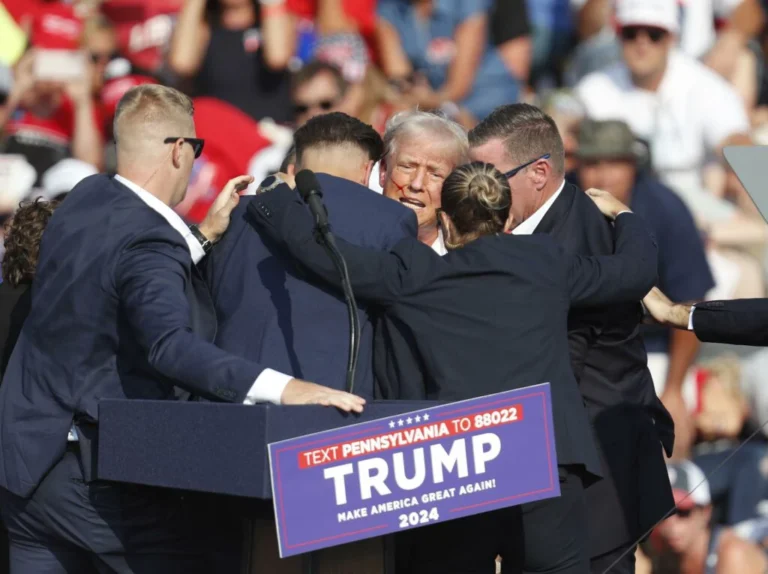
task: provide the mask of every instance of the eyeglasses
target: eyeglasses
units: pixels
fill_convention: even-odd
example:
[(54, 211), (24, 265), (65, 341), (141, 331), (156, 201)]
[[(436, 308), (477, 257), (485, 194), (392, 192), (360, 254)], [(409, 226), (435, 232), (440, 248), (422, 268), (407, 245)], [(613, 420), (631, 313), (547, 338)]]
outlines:
[(515, 176), (518, 172), (540, 160), (545, 160), (550, 158), (550, 154), (548, 153), (543, 155), (521, 165), (503, 174), (505, 178), (509, 179)]
[(337, 102), (334, 100), (321, 100), (321, 101), (308, 104), (296, 104), (294, 107), (294, 111), (296, 115), (301, 115), (307, 113), (311, 109), (315, 108), (319, 108), (324, 111), (328, 111), (332, 109)]
[(658, 43), (668, 35), (667, 31), (661, 28), (646, 26), (626, 26), (621, 28), (620, 34), (623, 41), (635, 41), (642, 31), (653, 43)]
[(199, 138), (192, 138), (180, 137), (169, 137), (164, 140), (164, 144), (174, 144), (179, 140), (183, 140), (183, 143), (189, 143), (192, 147), (194, 151), (194, 155), (195, 159), (199, 158), (202, 153), (204, 146), (204, 140)]

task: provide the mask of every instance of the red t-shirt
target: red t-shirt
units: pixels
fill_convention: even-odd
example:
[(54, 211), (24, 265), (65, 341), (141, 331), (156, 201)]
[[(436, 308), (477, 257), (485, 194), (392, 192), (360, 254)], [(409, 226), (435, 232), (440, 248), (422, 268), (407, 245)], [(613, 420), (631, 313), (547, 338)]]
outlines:
[(120, 52), (128, 58), (134, 66), (147, 71), (155, 72), (162, 66), (171, 37), (176, 17), (183, 4), (183, 0), (105, 0), (100, 9), (116, 26)]

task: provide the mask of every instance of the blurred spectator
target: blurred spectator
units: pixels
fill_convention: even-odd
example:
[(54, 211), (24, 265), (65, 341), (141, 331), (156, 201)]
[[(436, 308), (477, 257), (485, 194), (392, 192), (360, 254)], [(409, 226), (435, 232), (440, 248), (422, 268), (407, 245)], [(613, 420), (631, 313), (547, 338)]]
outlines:
[[(579, 161), (578, 178), (580, 186), (585, 189), (593, 187), (609, 191), (646, 221), (656, 237), (659, 250), (659, 288), (675, 302), (696, 302), (702, 300), (715, 283), (707, 261), (704, 245), (690, 212), (677, 195), (644, 170), (647, 164), (647, 148), (636, 140), (626, 122), (614, 120), (601, 121), (587, 120), (580, 127), (577, 156)], [(684, 406), (677, 391), (681, 387), (686, 374), (696, 358), (700, 344), (693, 332), (656, 327), (648, 327), (644, 335), (649, 367), (657, 391), (676, 421), (676, 445), (684, 443), (681, 417)], [(663, 393), (668, 387), (673, 393)]]
[(0, 152), (8, 154), (22, 154), (37, 172), (39, 186), (45, 172), (59, 161), (70, 157), (98, 167), (102, 164), (102, 136), (100, 130), (101, 122), (98, 110), (91, 96), (91, 83), (92, 67), (89, 61), (85, 61), (85, 74), (67, 81), (37, 77), (35, 67), (35, 60), (41, 52), (39, 48), (33, 48), (22, 57), (15, 70), (13, 87), (4, 106), (0, 108)]
[(655, 574), (763, 574), (768, 566), (768, 561), (759, 547), (738, 537), (732, 530), (718, 526), (710, 527), (712, 508), (708, 483), (701, 469), (688, 460), (677, 464), (669, 465), (668, 470), (677, 506), (677, 513), (663, 522), (654, 532), (651, 554)]
[(700, 365), (696, 376), (695, 405), (692, 415), (699, 441), (692, 449), (692, 459), (709, 477), (709, 489), (713, 501), (722, 505), (723, 515), (720, 520), (729, 526), (759, 517), (760, 502), (768, 496), (768, 478), (765, 473), (768, 462), (768, 447), (762, 441), (751, 441), (740, 444), (753, 430), (747, 423), (750, 409), (745, 395), (739, 387), (739, 363), (736, 357), (720, 356)]
[(714, 72), (692, 58), (675, 49), (675, 36), (679, 31), (677, 0), (618, 0), (617, 15), (622, 40), (623, 62), (587, 76), (576, 88), (589, 117), (597, 119), (621, 119), (627, 122), (635, 134), (650, 143), (652, 167), (658, 172), (662, 180), (683, 198), (701, 226), (736, 216), (736, 207), (724, 198), (729, 192), (746, 212), (754, 213), (754, 207), (732, 173), (727, 185), (708, 190), (705, 186), (704, 169), (710, 156), (720, 153), (725, 145), (750, 145), (750, 125), (743, 103), (732, 87)]
[(289, 78), (286, 68), (295, 50), (295, 28), (293, 19), (287, 10), (284, 1), (262, 0), (258, 3), (253, 0), (185, 0), (172, 40), (168, 61), (172, 70), (181, 76), (192, 80), (194, 95), (214, 97), (233, 105), (257, 120), (269, 118), (280, 124), (291, 121)]
[(490, 30), (492, 43), (496, 46), (500, 56), (512, 75), (525, 83), (529, 80), (532, 56), (532, 41), (527, 6), (525, 0), (495, 0), (489, 16), (491, 26)]
[(558, 82), (561, 65), (572, 45), (573, 39), (573, 25), (571, 8), (569, 0), (527, 0), (527, 9), (532, 31), (532, 53), (531, 74), (532, 85), (540, 91), (552, 87)]
[(93, 65), (92, 81), (92, 93), (94, 97), (98, 98), (104, 85), (107, 68), (111, 61), (119, 57), (117, 38), (115, 27), (109, 19), (102, 15), (98, 15), (86, 21), (81, 40), (81, 48), (85, 50)]
[(334, 111), (341, 111), (348, 86), (346, 81), (337, 67), (317, 60), (305, 66), (294, 75), (291, 82), (291, 96), (294, 114), (294, 127), (298, 129), (314, 116)]
[(406, 0), (379, 0), (377, 30), (379, 53), (384, 73), (422, 108), (430, 110), (440, 109), (450, 116), (457, 117), (459, 106), (467, 109), (477, 120), (481, 120), (499, 105), (518, 101), (521, 82), (512, 75), (488, 37), (488, 11), (491, 3), (486, 0), (424, 0), (417, 2)]
[(170, 80), (170, 75), (166, 67), (165, 62), (177, 14), (182, 8), (183, 0), (104, 0), (100, 7), (102, 13), (114, 23), (120, 52), (128, 59), (137, 72), (144, 74), (153, 73), (166, 80)]
[[(765, 19), (759, 0), (699, 0), (679, 3), (680, 25), (678, 44), (683, 53), (702, 61), (731, 82), (743, 98), (749, 110), (754, 106), (757, 95), (758, 60), (754, 51), (749, 45), (763, 27)], [(578, 31), (581, 42), (574, 53), (569, 72), (569, 83), (574, 83), (587, 74), (621, 60), (621, 46), (613, 25), (613, 10), (614, 0), (570, 0), (577, 14)]]

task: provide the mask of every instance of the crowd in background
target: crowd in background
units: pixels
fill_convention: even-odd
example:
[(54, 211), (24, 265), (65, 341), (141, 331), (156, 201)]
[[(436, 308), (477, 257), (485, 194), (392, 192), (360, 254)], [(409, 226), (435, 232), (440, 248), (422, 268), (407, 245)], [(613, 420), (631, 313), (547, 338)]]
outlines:
[[(188, 222), (199, 222), (227, 179), (250, 172), (257, 183), (279, 169), (290, 152), (293, 130), (317, 114), (341, 110), (381, 130), (392, 113), (415, 107), (438, 111), (469, 129), (501, 104), (526, 101), (540, 106), (555, 119), (565, 143), (568, 177), (582, 186), (609, 190), (646, 219), (658, 238), (660, 288), (676, 302), (765, 296), (767, 226), (722, 156), (727, 145), (768, 144), (768, 2), (757, 0), (652, 0), (614, 4), (613, 0), (3, 0), (0, 4), (0, 215), (7, 220), (24, 198), (61, 198), (83, 177), (115, 168), (111, 121), (117, 101), (130, 87), (149, 82), (175, 86), (194, 96), (197, 136), (206, 140), (186, 198), (176, 209)], [(761, 426), (768, 418), (768, 350), (747, 350), (700, 344), (692, 333), (645, 326), (649, 364), (657, 391), (675, 419), (677, 440), (671, 479), (709, 473), (734, 454), (708, 482), (706, 495), (659, 530), (647, 543), (686, 547), (705, 535), (707, 552), (717, 554), (717, 541), (734, 536), (768, 547), (768, 431)], [(692, 571), (684, 560), (673, 565), (657, 562), (654, 572)], [(757, 437), (737, 450), (741, 441), (758, 429)], [(55, 50), (80, 50), (77, 58)], [(369, 185), (380, 191), (375, 173)], [(621, 21), (644, 25), (617, 27)]]

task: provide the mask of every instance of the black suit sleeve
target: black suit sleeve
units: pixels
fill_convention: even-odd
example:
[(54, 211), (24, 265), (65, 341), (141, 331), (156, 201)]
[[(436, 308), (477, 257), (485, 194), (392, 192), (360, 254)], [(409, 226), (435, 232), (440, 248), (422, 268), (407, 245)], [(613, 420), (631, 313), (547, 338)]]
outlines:
[(729, 301), (712, 301), (696, 304), (693, 315), (693, 324), (694, 332), (701, 341), (754, 346), (768, 346), (768, 299), (741, 299)]
[(619, 216), (615, 222), (616, 245), (614, 255), (602, 256), (575, 256), (571, 259), (568, 277), (570, 299), (573, 306), (589, 306), (641, 300), (657, 282), (657, 245), (639, 217), (631, 213), (626, 213)]
[[(312, 218), (302, 203), (296, 198), (296, 194), (285, 184), (259, 195), (248, 205), (248, 211), (260, 232), (286, 248), (292, 257), (324, 281), (339, 288), (341, 281), (338, 271), (326, 249), (316, 238)], [(412, 268), (422, 268), (429, 265), (412, 264), (412, 259), (424, 259), (425, 255), (419, 247), (429, 248), (420, 244), (416, 239), (403, 239), (389, 252), (359, 247), (337, 238), (337, 247), (346, 260), (349, 275), (355, 295), (361, 299), (387, 307), (399, 299), (409, 281), (409, 273)]]

